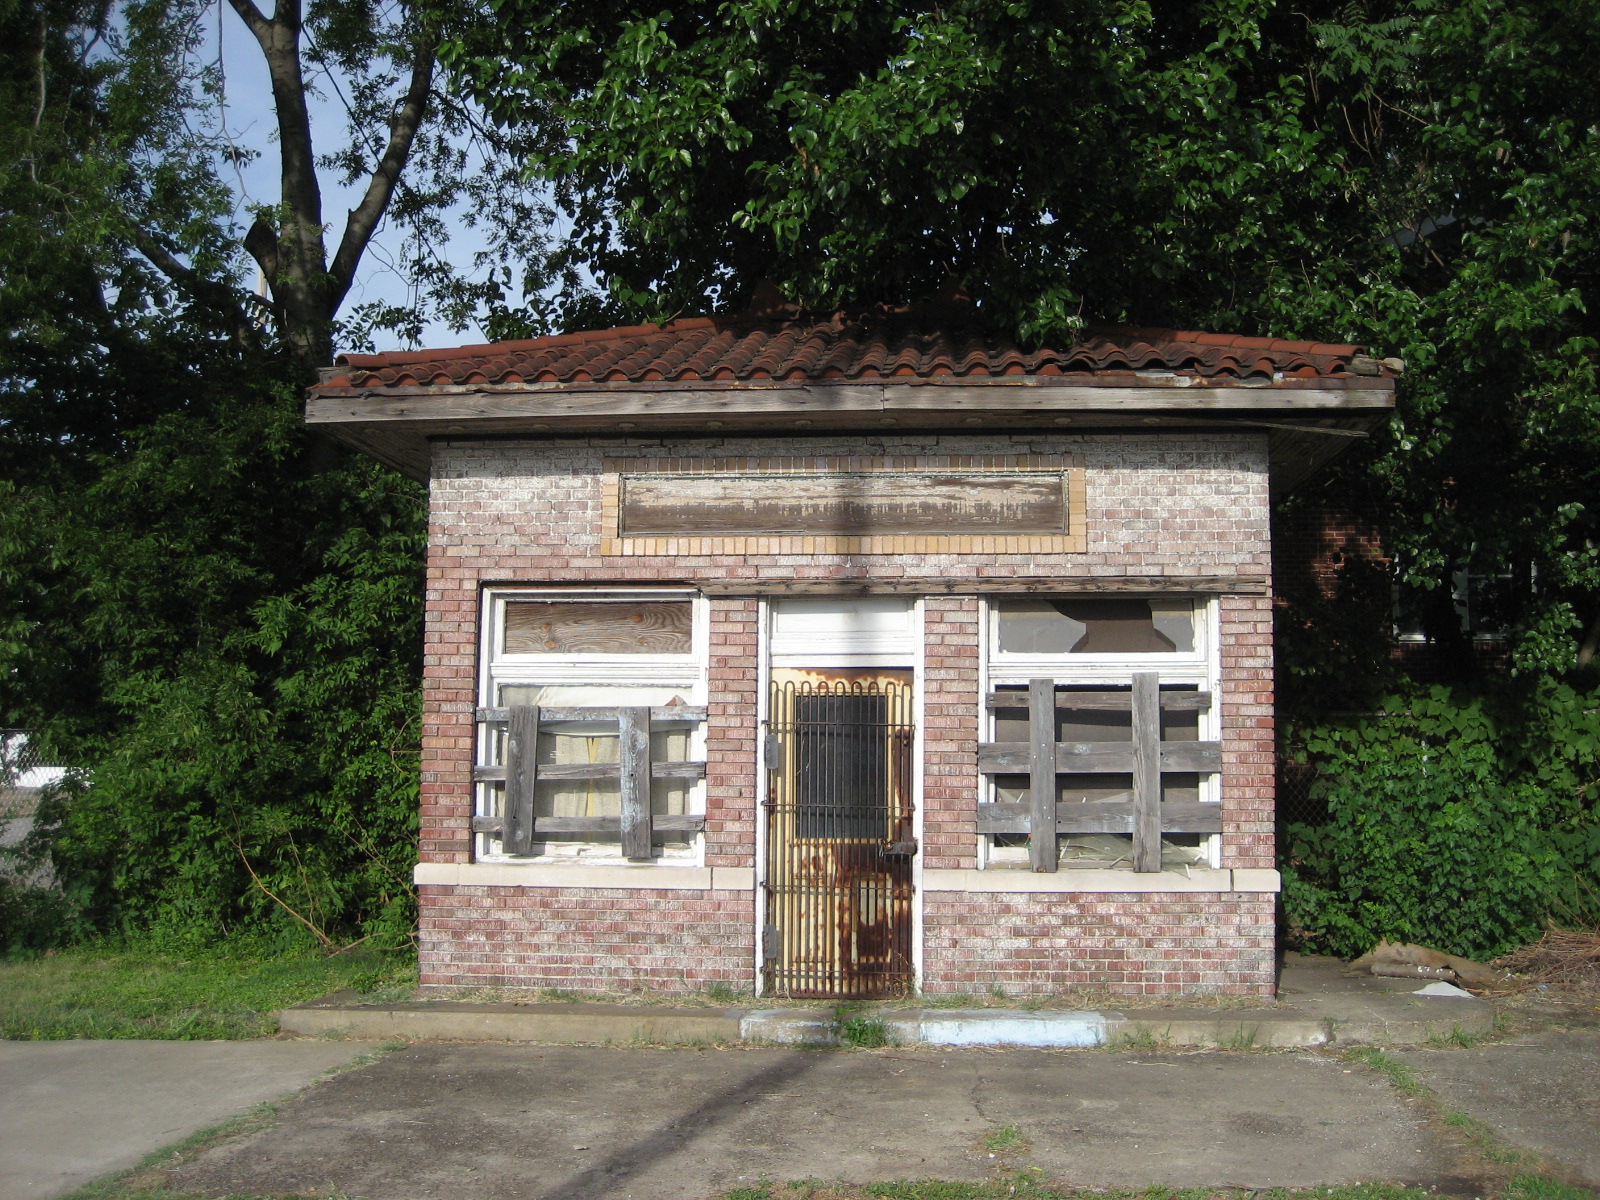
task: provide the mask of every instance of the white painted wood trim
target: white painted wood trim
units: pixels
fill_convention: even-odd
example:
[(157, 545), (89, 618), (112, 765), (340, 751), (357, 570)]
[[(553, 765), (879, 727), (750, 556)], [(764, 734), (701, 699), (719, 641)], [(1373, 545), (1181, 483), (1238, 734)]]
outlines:
[(1279, 873), (1275, 870), (1193, 869), (1187, 872), (1175, 871), (1147, 873), (1107, 869), (1062, 869), (1054, 873), (1037, 873), (1023, 869), (995, 868), (984, 870), (958, 869), (926, 869), (922, 877), (922, 890), (933, 892), (997, 893), (1163, 893), (1186, 892), (1222, 893), (1233, 892), (1272, 893), (1279, 891)]
[(724, 890), (752, 891), (755, 885), (753, 868), (705, 867), (639, 864), (489, 863), (418, 863), (414, 869), (414, 882), (419, 885), (606, 889), (684, 891)]

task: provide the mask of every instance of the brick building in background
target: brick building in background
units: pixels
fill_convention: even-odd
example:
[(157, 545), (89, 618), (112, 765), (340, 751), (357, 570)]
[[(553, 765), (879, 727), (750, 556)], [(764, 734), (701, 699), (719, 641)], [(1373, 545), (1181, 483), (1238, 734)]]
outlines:
[(1066, 349), (1027, 351), (932, 312), (815, 318), (780, 312), (423, 352), (345, 357), (310, 394), (308, 421), (431, 485), (419, 891), (423, 985), (693, 990), (720, 983), (771, 994), (831, 996), (989, 991), (1028, 996), (1080, 984), (1123, 994), (1271, 994), (1274, 984), (1274, 748), (1269, 495), (1294, 486), (1392, 405), (1395, 369), (1351, 347), (1152, 330), (1094, 330)]

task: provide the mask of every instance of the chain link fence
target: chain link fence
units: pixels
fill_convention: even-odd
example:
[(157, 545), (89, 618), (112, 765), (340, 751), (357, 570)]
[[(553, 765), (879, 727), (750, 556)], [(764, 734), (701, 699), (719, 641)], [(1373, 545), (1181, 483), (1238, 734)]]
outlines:
[(27, 730), (12, 728), (0, 728), (0, 788), (40, 788), (59, 779), (64, 767), (41, 753)]
[(1278, 759), (1276, 787), (1276, 822), (1280, 838), (1285, 827), (1292, 824), (1322, 825), (1327, 823), (1329, 815), (1326, 800), (1313, 794), (1319, 771), (1316, 763), (1282, 753)]

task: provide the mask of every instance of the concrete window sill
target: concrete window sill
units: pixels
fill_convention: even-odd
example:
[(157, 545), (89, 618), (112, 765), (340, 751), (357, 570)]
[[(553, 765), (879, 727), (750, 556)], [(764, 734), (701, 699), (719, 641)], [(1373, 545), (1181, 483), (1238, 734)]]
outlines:
[(1200, 869), (1147, 873), (1116, 869), (1064, 869), (1051, 873), (1037, 873), (1024, 869), (996, 868), (985, 870), (955, 869), (932, 869), (923, 871), (921, 884), (923, 891), (986, 893), (1096, 893), (1247, 892), (1276, 893), (1280, 888), (1279, 872), (1269, 869)]

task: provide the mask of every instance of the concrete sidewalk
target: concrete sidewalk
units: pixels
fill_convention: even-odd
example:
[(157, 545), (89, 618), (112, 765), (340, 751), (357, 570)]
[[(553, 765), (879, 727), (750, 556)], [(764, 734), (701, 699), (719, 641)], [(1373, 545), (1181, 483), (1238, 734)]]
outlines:
[(356, 1043), (258, 1041), (232, 1042), (112, 1041), (0, 1042), (0, 1199), (43, 1200), (64, 1195), (103, 1175), (134, 1166), (147, 1155), (265, 1102), (276, 1101), (355, 1059), (370, 1048)]
[[(1289, 955), (1280, 977), (1280, 1000), (1237, 1009), (1199, 1002), (1167, 1007), (1085, 1011), (994, 1007), (921, 1009), (879, 1004), (860, 1014), (882, 1022), (890, 1041), (900, 1046), (961, 1045), (1076, 1047), (1151, 1043), (1236, 1049), (1312, 1047), (1331, 1044), (1422, 1045), (1459, 1034), (1480, 1035), (1494, 1028), (1493, 1006), (1471, 997), (1417, 995), (1426, 981), (1348, 975), (1337, 960)], [(841, 1044), (841, 1030), (833, 1006), (725, 1009), (594, 1003), (424, 1001), (366, 1005), (350, 994), (338, 994), (283, 1012), (279, 1029), (298, 1036), (337, 1036), (372, 1039), (477, 1040), (616, 1045), (734, 1043), (828, 1046)]]

